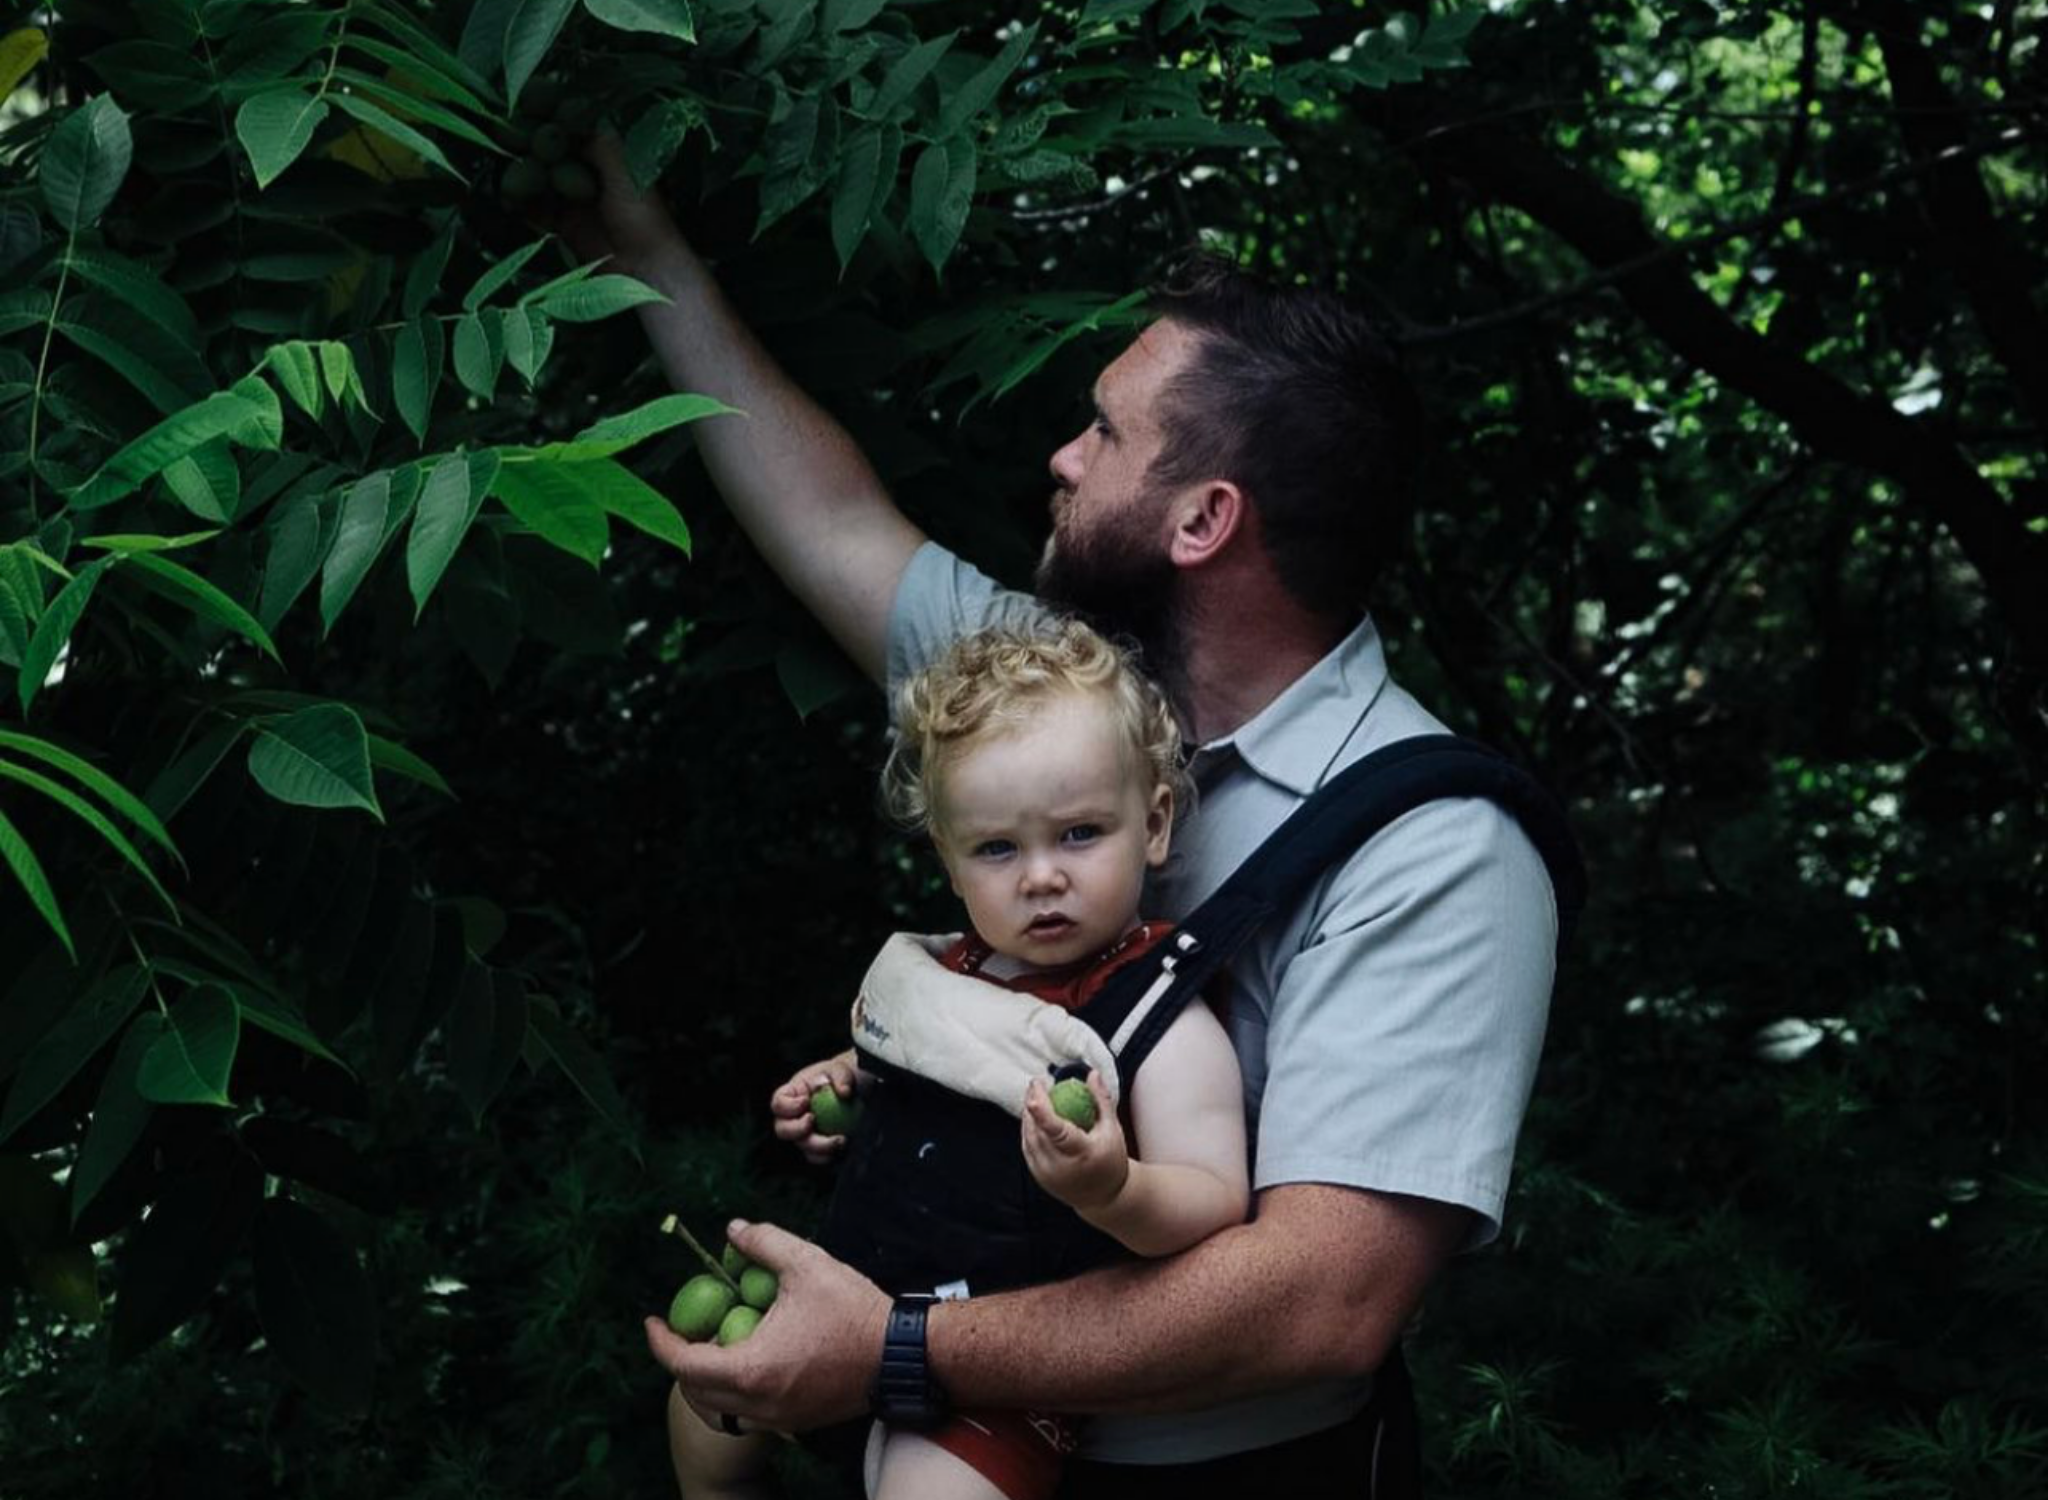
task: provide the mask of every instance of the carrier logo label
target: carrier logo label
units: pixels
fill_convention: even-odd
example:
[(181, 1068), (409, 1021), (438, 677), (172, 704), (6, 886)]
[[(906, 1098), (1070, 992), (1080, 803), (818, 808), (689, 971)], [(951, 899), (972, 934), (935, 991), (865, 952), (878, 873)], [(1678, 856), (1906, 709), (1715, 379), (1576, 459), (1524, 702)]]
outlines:
[(856, 1003), (854, 1014), (854, 1024), (856, 1029), (880, 1043), (886, 1043), (890, 1038), (891, 1034), (889, 1030), (871, 1018), (865, 1009), (865, 998), (863, 995)]

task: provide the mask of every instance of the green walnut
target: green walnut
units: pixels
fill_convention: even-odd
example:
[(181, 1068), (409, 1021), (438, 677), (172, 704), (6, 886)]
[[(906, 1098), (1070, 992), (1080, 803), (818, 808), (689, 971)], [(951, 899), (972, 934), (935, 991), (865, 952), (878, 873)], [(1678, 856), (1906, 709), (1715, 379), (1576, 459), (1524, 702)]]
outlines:
[(859, 1118), (861, 1106), (857, 1099), (844, 1099), (827, 1083), (813, 1092), (810, 1099), (810, 1108), (813, 1118), (815, 1132), (821, 1136), (834, 1137), (850, 1135)]
[(734, 1246), (729, 1243), (723, 1247), (721, 1254), (721, 1266), (727, 1276), (738, 1282), (741, 1277), (754, 1263)]
[(776, 1273), (760, 1265), (750, 1265), (739, 1276), (740, 1297), (742, 1304), (764, 1312), (774, 1304), (779, 1288), (779, 1279)]
[(543, 163), (553, 164), (569, 159), (572, 141), (568, 133), (560, 124), (549, 123), (538, 126), (532, 133), (531, 147), (533, 155)]
[(735, 1308), (737, 1302), (731, 1287), (718, 1277), (705, 1273), (692, 1278), (679, 1289), (671, 1303), (667, 1320), (672, 1330), (685, 1340), (698, 1341), (712, 1337), (721, 1331), (724, 1321)]
[(716, 1343), (722, 1347), (738, 1343), (749, 1337), (756, 1330), (764, 1315), (762, 1311), (754, 1307), (742, 1304), (732, 1307), (724, 1316), (716, 1331)]
[(541, 197), (548, 189), (548, 169), (531, 157), (523, 157), (509, 163), (504, 169), (500, 183), (501, 195), (508, 200), (526, 200)]
[(564, 161), (556, 164), (550, 172), (549, 183), (555, 193), (568, 201), (590, 201), (598, 195), (598, 183), (592, 171), (580, 161)]
[(1085, 1082), (1074, 1077), (1057, 1081), (1050, 1090), (1050, 1102), (1055, 1113), (1085, 1132), (1093, 1129), (1098, 1117), (1098, 1109), (1094, 1096)]

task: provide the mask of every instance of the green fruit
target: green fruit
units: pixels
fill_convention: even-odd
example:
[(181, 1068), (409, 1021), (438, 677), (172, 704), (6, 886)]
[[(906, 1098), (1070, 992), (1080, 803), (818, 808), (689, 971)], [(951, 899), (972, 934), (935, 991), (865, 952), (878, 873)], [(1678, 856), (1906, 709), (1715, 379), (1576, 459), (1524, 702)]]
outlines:
[(565, 161), (570, 153), (571, 141), (567, 131), (559, 125), (550, 123), (537, 127), (532, 133), (532, 153), (541, 162), (550, 164)]
[(537, 198), (546, 192), (548, 185), (548, 170), (538, 162), (530, 158), (520, 158), (507, 165), (502, 174), (500, 186), (502, 195), (507, 199), (518, 200)]
[(779, 1288), (779, 1280), (776, 1273), (762, 1266), (754, 1265), (747, 1268), (739, 1278), (741, 1301), (747, 1306), (764, 1311), (774, 1304)]
[(1085, 1082), (1079, 1079), (1069, 1078), (1055, 1083), (1050, 1090), (1050, 1102), (1055, 1113), (1085, 1132), (1092, 1129), (1098, 1117), (1098, 1109), (1093, 1095)]
[(822, 1136), (832, 1137), (849, 1135), (857, 1123), (861, 1107), (858, 1099), (842, 1099), (829, 1083), (814, 1091), (809, 1101), (816, 1133)]
[(554, 120), (574, 135), (587, 134), (596, 123), (600, 112), (599, 102), (585, 95), (571, 95), (564, 100), (554, 113)]
[(744, 1340), (752, 1334), (764, 1316), (762, 1311), (752, 1306), (740, 1305), (731, 1308), (725, 1315), (717, 1330), (716, 1341), (722, 1348)]
[(559, 77), (541, 76), (530, 79), (518, 99), (519, 112), (535, 118), (552, 117), (567, 95), (566, 85)]
[(580, 162), (564, 161), (554, 166), (549, 177), (550, 186), (560, 197), (573, 201), (589, 201), (597, 196), (598, 184), (592, 171)]
[(685, 1340), (700, 1341), (720, 1332), (723, 1322), (735, 1307), (735, 1299), (732, 1289), (716, 1276), (706, 1273), (691, 1278), (675, 1294), (668, 1313), (668, 1323), (672, 1330)]
[(748, 1268), (752, 1267), (754, 1263), (734, 1246), (729, 1243), (723, 1247), (721, 1255), (721, 1265), (726, 1274), (737, 1282)]

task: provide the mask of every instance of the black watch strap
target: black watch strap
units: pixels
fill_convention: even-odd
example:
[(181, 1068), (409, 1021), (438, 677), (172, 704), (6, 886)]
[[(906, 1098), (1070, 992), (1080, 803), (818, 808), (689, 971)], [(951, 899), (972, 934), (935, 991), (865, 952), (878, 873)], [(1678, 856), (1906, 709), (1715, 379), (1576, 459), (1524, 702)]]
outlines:
[(918, 1430), (935, 1427), (948, 1416), (947, 1400), (931, 1373), (926, 1340), (928, 1311), (936, 1298), (928, 1294), (904, 1294), (895, 1300), (886, 1325), (881, 1359), (872, 1393), (871, 1408), (874, 1417), (891, 1425)]

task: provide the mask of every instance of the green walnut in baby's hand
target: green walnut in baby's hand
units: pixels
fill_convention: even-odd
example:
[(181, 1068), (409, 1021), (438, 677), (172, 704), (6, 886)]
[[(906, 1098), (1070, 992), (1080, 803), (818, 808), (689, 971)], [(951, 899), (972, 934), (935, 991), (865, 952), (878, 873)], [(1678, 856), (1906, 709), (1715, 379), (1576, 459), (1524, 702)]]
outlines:
[(1099, 1116), (1095, 1098), (1085, 1082), (1078, 1078), (1067, 1078), (1054, 1083), (1050, 1090), (1050, 1102), (1054, 1113), (1086, 1132), (1092, 1130)]
[(825, 1084), (813, 1091), (810, 1097), (810, 1106), (816, 1134), (826, 1137), (842, 1137), (850, 1135), (858, 1121), (861, 1108), (858, 1099), (842, 1099), (830, 1084)]

